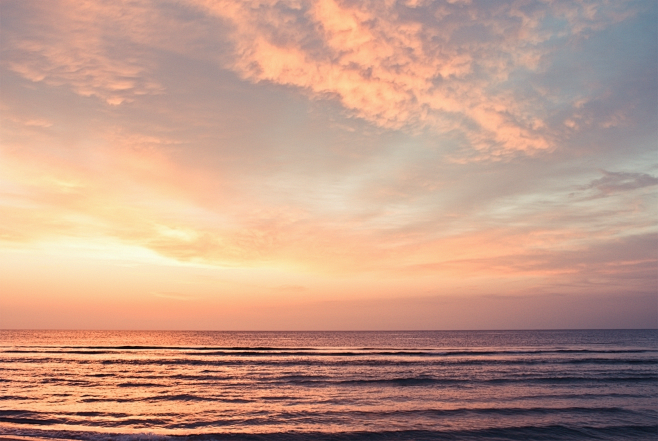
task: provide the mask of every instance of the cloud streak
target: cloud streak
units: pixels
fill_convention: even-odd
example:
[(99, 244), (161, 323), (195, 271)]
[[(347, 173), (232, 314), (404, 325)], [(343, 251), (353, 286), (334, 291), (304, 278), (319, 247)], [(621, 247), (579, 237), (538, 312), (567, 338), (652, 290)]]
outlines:
[(603, 177), (595, 180), (584, 188), (598, 190), (600, 196), (608, 196), (619, 192), (630, 191), (647, 187), (658, 185), (658, 178), (645, 173), (611, 172), (603, 170)]

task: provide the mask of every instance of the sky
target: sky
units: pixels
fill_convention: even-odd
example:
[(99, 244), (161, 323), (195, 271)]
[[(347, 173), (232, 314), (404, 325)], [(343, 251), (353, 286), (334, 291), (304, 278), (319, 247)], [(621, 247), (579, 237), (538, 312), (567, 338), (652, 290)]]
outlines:
[(505, 0), (398, 0), (1, 0), (0, 9), (0, 329), (356, 330), (657, 328), (658, 322), (658, 4), (651, 0)]

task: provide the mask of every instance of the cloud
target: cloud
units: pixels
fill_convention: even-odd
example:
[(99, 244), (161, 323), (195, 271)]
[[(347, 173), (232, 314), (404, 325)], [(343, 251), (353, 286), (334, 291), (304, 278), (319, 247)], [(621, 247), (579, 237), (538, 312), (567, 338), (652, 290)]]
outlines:
[(619, 172), (612, 172), (601, 170), (604, 176), (592, 182), (583, 189), (593, 189), (597, 190), (599, 196), (608, 196), (617, 193), (627, 191), (658, 185), (658, 178), (645, 173)]
[[(234, 60), (228, 64), (244, 78), (254, 82), (265, 81), (299, 88), (316, 98), (333, 97), (356, 116), (386, 128), (415, 130), (428, 127), (441, 134), (460, 132), (472, 147), (492, 157), (520, 151), (530, 152), (554, 149), (558, 136), (546, 126), (551, 106), (574, 106), (571, 96), (546, 96), (541, 89), (516, 88), (515, 76), (542, 72), (556, 49), (575, 38), (583, 38), (633, 14), (634, 10), (621, 2), (616, 6), (594, 2), (507, 3), (473, 4), (469, 2), (360, 2), (321, 0), (310, 2), (263, 0), (240, 2), (199, 0), (194, 2), (233, 25)], [(563, 24), (557, 32), (550, 27), (556, 20)]]
[[(656, 179), (644, 173), (612, 172), (576, 188), (619, 195), (609, 205), (587, 198), (568, 198), (575, 185), (563, 185), (562, 180), (540, 170), (546, 162), (528, 159), (525, 164), (487, 170), (483, 164), (440, 168), (427, 157), (414, 157), (408, 174), (401, 172), (411, 159), (383, 157), (392, 171), (374, 173), (374, 186), (367, 176), (352, 187), (326, 187), (298, 181), (291, 198), (282, 197), (281, 185), (263, 186), (263, 173), (241, 178), (259, 188), (257, 194), (225, 180), (224, 172), (179, 161), (169, 148), (179, 149), (179, 141), (164, 134), (147, 135), (112, 126), (96, 126), (85, 140), (93, 149), (70, 149), (67, 136), (51, 138), (47, 152), (36, 146), (4, 152), (1, 176), (14, 186), (1, 194), (0, 239), (17, 244), (62, 237), (109, 237), (128, 245), (142, 247), (180, 262), (194, 262), (222, 267), (274, 267), (318, 274), (350, 275), (373, 272), (390, 278), (410, 275), (456, 280), (473, 274), (509, 279), (552, 276), (571, 278), (583, 268), (624, 272), (646, 264), (646, 256), (626, 256), (615, 270), (610, 262), (593, 262), (598, 254), (587, 251), (597, 243), (612, 244), (622, 235), (641, 235), (656, 228), (651, 205), (637, 206), (634, 196), (622, 191), (655, 184)], [(24, 139), (32, 139), (45, 128), (21, 124)], [(638, 245), (624, 242), (620, 249)], [(387, 183), (385, 177), (398, 177)]]
[[(162, 92), (162, 87), (146, 75), (151, 68), (143, 50), (134, 47), (135, 38), (140, 31), (150, 27), (145, 21), (148, 14), (143, 4), (138, 5), (133, 2), (107, 2), (59, 0), (45, 4), (10, 4), (3, 8), (3, 13), (21, 18), (23, 29), (11, 26), (2, 30), (8, 43), (3, 49), (10, 55), (5, 62), (11, 70), (34, 82), (45, 82), (53, 86), (67, 85), (82, 96), (96, 96), (111, 105), (117, 105), (132, 100), (137, 96)], [(123, 34), (123, 42), (116, 38), (118, 34)]]
[[(59, 0), (44, 5), (30, 2), (11, 2), (2, 7), (5, 15), (13, 18), (3, 30), (6, 67), (31, 81), (69, 87), (82, 96), (94, 96), (113, 106), (134, 101), (141, 97), (166, 93), (159, 74), (158, 55), (167, 52), (213, 60), (231, 69), (247, 80), (294, 87), (317, 99), (334, 99), (353, 115), (386, 129), (403, 129), (412, 133), (426, 130), (466, 142), (461, 160), (471, 155), (473, 159), (494, 159), (515, 154), (554, 150), (574, 131), (590, 127), (592, 118), (598, 118), (597, 125), (611, 127), (627, 122), (627, 115), (637, 103), (602, 104), (597, 98), (609, 92), (591, 83), (575, 92), (566, 87), (548, 87), (538, 80), (548, 72), (559, 72), (563, 66), (552, 66), (556, 54), (579, 58), (577, 42), (635, 15), (643, 7), (632, 2), (518, 2), (479, 4), (471, 2), (397, 2), (326, 0), (307, 2), (284, 0), (154, 2), (150, 0), (104, 2)], [(228, 36), (233, 46), (232, 56), (226, 56), (223, 40)]]

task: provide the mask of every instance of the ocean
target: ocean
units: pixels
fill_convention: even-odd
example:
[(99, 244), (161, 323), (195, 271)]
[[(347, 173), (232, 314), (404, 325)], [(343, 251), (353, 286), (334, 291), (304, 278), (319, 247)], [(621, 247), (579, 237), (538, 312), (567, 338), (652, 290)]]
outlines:
[(168, 332), (114, 331), (5, 331), (0, 331), (0, 435), (83, 440), (339, 440), (643, 440), (658, 439), (658, 330), (339, 332)]

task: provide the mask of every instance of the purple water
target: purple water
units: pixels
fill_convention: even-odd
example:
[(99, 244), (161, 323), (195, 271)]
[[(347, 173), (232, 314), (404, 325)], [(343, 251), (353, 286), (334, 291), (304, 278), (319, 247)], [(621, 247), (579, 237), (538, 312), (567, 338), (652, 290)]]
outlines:
[(373, 332), (140, 332), (84, 331), (0, 331), (0, 434), (86, 440), (119, 439), (416, 439), (656, 439), (658, 432), (658, 336), (657, 330), (616, 330), (612, 331)]

